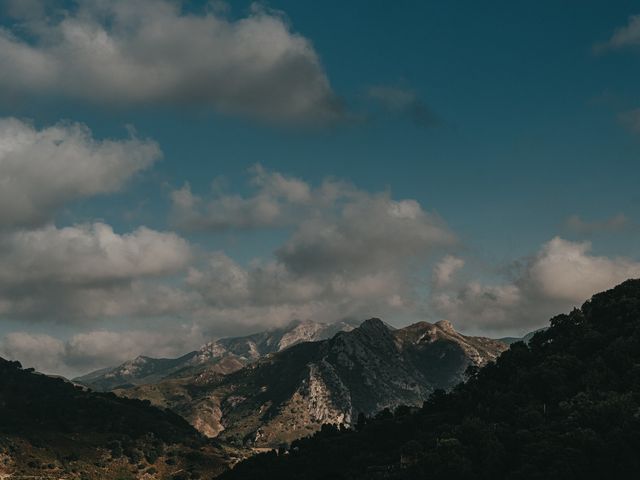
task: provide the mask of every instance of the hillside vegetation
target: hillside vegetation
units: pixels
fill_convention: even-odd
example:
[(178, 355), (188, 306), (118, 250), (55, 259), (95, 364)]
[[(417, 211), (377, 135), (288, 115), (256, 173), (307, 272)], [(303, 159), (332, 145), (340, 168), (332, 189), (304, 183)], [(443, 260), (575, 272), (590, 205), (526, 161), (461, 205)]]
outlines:
[(517, 342), (493, 364), (468, 370), (469, 380), (448, 393), (437, 391), (420, 409), (398, 408), (394, 412), (384, 411), (373, 418), (360, 417), (355, 428), (349, 430), (326, 426), (313, 437), (294, 442), (288, 452), (264, 454), (249, 459), (221, 477), (225, 480), (266, 478), (282, 480), (357, 479), (521, 479), (636, 478), (640, 469), (640, 315), (640, 280), (630, 280), (613, 289), (595, 296), (578, 310), (552, 318), (548, 329), (539, 332), (527, 343)]
[(359, 413), (372, 415), (384, 409), (404, 405), (421, 406), (435, 389), (451, 389), (464, 378), (464, 372), (469, 365), (480, 366), (494, 360), (507, 348), (506, 344), (482, 337), (468, 337), (457, 333), (449, 322), (428, 323), (421, 322), (396, 330), (375, 317), (366, 321), (353, 330), (339, 332), (329, 339), (315, 342), (303, 342), (262, 357), (240, 370), (227, 375), (205, 370), (190, 378), (167, 379), (157, 383), (115, 391), (120, 395), (148, 400), (153, 404), (173, 409), (204, 434), (241, 448), (273, 448), (313, 434), (325, 424), (353, 424)]
[(6, 475), (22, 478), (132, 479), (139, 478), (195, 479), (220, 473), (234, 460), (222, 447), (201, 435), (183, 419), (174, 413), (150, 406), (149, 402), (120, 398), (113, 394), (90, 392), (65, 380), (36, 373), (31, 369), (22, 369), (19, 363), (0, 359), (0, 477)]

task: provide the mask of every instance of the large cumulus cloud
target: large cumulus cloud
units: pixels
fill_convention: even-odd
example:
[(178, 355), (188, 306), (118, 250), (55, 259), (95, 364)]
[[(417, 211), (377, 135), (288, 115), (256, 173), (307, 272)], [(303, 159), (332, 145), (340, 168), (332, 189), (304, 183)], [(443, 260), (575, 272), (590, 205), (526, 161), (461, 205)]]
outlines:
[(117, 191), (135, 174), (153, 164), (162, 155), (159, 146), (153, 141), (131, 138), (123, 140), (96, 140), (85, 125), (63, 123), (37, 130), (32, 124), (12, 118), (0, 118), (0, 228), (34, 226), (50, 220), (58, 209), (67, 203), (82, 198)]
[(0, 72), (0, 88), (14, 93), (63, 95), (102, 103), (123, 105), (147, 103), (208, 105), (223, 112), (272, 120), (290, 120), (331, 121), (340, 116), (340, 106), (310, 40), (293, 32), (281, 14), (256, 6), (243, 18), (230, 19), (213, 10), (198, 13), (185, 11), (180, 2), (165, 0), (87, 0), (79, 3), (76, 8), (53, 15), (38, 17), (30, 14), (28, 20), (0, 30), (0, 64), (7, 67)]
[[(276, 229), (284, 239), (271, 255), (243, 261), (204, 245), (194, 246), (175, 232), (162, 232), (141, 227), (129, 232), (118, 232), (101, 222), (63, 227), (48, 224), (35, 227), (18, 227), (0, 232), (0, 317), (31, 322), (31, 330), (13, 332), (1, 342), (0, 353), (41, 365), (49, 371), (75, 371), (116, 363), (139, 354), (176, 355), (187, 351), (211, 336), (246, 333), (284, 324), (295, 319), (332, 320), (380, 316), (399, 324), (425, 319), (433, 321), (445, 318), (467, 333), (498, 334), (522, 333), (545, 324), (552, 315), (579, 305), (593, 294), (640, 273), (640, 262), (626, 258), (613, 258), (592, 254), (590, 243), (553, 238), (496, 279), (468, 250), (460, 249), (458, 238), (442, 218), (413, 199), (396, 198), (388, 191), (365, 191), (347, 182), (329, 179), (316, 184), (257, 165), (249, 170), (249, 189), (242, 194), (220, 190), (205, 194), (193, 192), (187, 185), (172, 192), (171, 221), (178, 230), (200, 230), (199, 236), (215, 236), (221, 232)], [(64, 322), (75, 334), (63, 340), (42, 332), (34, 333), (41, 324), (34, 320)], [(105, 318), (110, 328), (96, 329)]]
[(556, 237), (546, 243), (532, 256), (517, 262), (508, 281), (492, 282), (488, 280), (461, 278), (446, 287), (438, 288), (432, 292), (431, 305), (435, 312), (468, 331), (499, 334), (504, 333), (524, 333), (529, 330), (545, 326), (551, 316), (579, 306), (595, 293), (608, 289), (629, 278), (640, 277), (640, 262), (629, 258), (618, 258), (594, 255), (590, 251), (592, 247), (590, 242), (574, 242)]
[[(367, 192), (345, 182), (327, 179), (315, 187), (298, 178), (283, 175), (257, 166), (250, 170), (250, 183), (256, 188), (247, 197), (219, 192), (209, 199), (181, 189), (173, 192), (174, 206), (173, 218), (189, 219), (181, 226), (209, 230), (283, 228), (290, 232), (286, 241), (275, 250), (272, 258), (258, 259), (247, 265), (241, 265), (221, 252), (212, 254), (190, 270), (187, 280), (188, 289), (199, 293), (209, 308), (223, 309), (229, 317), (237, 317), (236, 311), (244, 312), (245, 320), (258, 313), (258, 318), (265, 319), (255, 310), (251, 316), (248, 309), (278, 309), (281, 323), (297, 317), (333, 320), (346, 316), (380, 315), (392, 312), (399, 315), (408, 312), (419, 296), (416, 287), (427, 274), (426, 267), (436, 252), (453, 247), (458, 239), (439, 216), (422, 208), (418, 202), (410, 199), (396, 200), (387, 192)], [(264, 205), (273, 205), (266, 215)]]
[(118, 234), (107, 224), (95, 223), (61, 228), (50, 226), (32, 230), (23, 230), (0, 234), (0, 314), (11, 317), (29, 317), (41, 320), (83, 318), (101, 316), (161, 313), (162, 307), (169, 300), (177, 301), (182, 297), (167, 286), (151, 287), (142, 282), (147, 279), (162, 278), (184, 270), (190, 261), (191, 249), (185, 240), (173, 233), (160, 232), (141, 227), (130, 233)]

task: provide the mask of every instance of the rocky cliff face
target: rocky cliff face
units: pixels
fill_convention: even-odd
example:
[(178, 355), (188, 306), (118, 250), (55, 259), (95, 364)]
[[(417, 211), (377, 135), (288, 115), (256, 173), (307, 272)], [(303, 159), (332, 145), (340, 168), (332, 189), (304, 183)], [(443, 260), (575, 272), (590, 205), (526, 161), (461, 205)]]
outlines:
[(337, 333), (333, 338), (317, 342), (299, 344), (279, 352), (270, 354), (236, 372), (225, 376), (205, 371), (190, 378), (168, 381), (118, 392), (123, 395), (147, 399), (156, 404), (173, 408), (204, 433), (243, 446), (276, 446), (313, 433), (325, 423), (352, 424), (360, 413), (372, 415), (385, 408), (394, 408), (400, 405), (420, 405), (436, 389), (449, 389), (463, 379), (466, 368), (470, 365), (481, 366), (496, 359), (507, 347), (502, 342), (480, 337), (467, 337), (456, 332), (449, 322), (428, 323), (421, 322), (402, 329), (393, 329), (378, 319), (370, 319), (352, 331)]
[(102, 369), (74, 379), (75, 382), (99, 391), (106, 391), (156, 383), (164, 379), (188, 377), (204, 371), (210, 374), (227, 374), (238, 370), (244, 366), (268, 354), (280, 351), (302, 342), (316, 341), (332, 337), (338, 332), (352, 330), (356, 326), (346, 322), (329, 324), (307, 321), (296, 321), (282, 328), (274, 329), (246, 336), (220, 339), (207, 343), (197, 350), (175, 359), (163, 359), (141, 356), (115, 367)]

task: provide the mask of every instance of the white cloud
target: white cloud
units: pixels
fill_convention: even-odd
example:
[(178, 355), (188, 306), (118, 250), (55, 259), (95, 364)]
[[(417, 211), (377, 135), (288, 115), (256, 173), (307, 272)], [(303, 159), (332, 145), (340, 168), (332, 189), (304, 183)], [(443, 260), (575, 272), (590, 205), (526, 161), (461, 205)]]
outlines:
[(68, 202), (85, 197), (117, 191), (137, 172), (148, 167), (162, 155), (156, 142), (135, 139), (121, 140), (95, 140), (87, 127), (79, 124), (60, 124), (40, 130), (17, 119), (0, 119), (0, 227), (31, 226), (48, 221), (59, 208)]
[[(292, 230), (289, 239), (269, 258), (241, 265), (222, 253), (194, 253), (189, 244), (175, 233), (158, 232), (142, 227), (130, 233), (118, 234), (108, 225), (99, 223), (58, 228), (52, 225), (26, 230), (7, 231), (0, 234), (0, 313), (6, 318), (38, 319), (80, 323), (105, 318), (119, 319), (181, 315), (214, 330), (217, 322), (225, 328), (234, 321), (262, 328), (272, 322), (279, 324), (298, 318), (321, 317), (324, 321), (363, 314), (380, 315), (386, 312), (407, 312), (417, 296), (413, 280), (424, 273), (433, 253), (456, 243), (455, 236), (438, 216), (425, 210), (414, 200), (394, 200), (388, 192), (369, 193), (342, 182), (328, 180), (315, 187), (300, 179), (255, 166), (250, 171), (250, 182), (255, 193), (246, 197), (218, 193), (209, 201), (196, 197), (186, 187), (173, 193), (174, 215), (181, 211), (188, 218), (198, 217), (196, 224), (214, 230), (222, 228), (250, 228), (282, 226)], [(265, 221), (264, 209), (255, 206), (261, 202), (274, 205), (278, 215)]]
[(250, 172), (253, 176), (252, 183), (260, 188), (261, 192), (270, 196), (278, 198), (283, 198), (287, 201), (293, 204), (305, 204), (311, 200), (311, 187), (307, 183), (300, 179), (284, 175), (278, 172), (272, 172), (267, 170), (259, 164), (250, 168)]
[(65, 366), (63, 358), (65, 353), (65, 346), (62, 341), (46, 334), (32, 334), (24, 332), (13, 332), (4, 336), (0, 341), (0, 356), (7, 359), (20, 361), (25, 368), (30, 367), (46, 373), (60, 373), (65, 370)]
[(389, 192), (369, 193), (344, 182), (327, 180), (314, 187), (300, 179), (269, 171), (258, 165), (250, 169), (250, 183), (256, 189), (253, 194), (246, 196), (217, 192), (209, 199), (194, 195), (188, 185), (172, 193), (172, 221), (177, 227), (215, 231), (230, 229), (250, 229), (294, 227), (294, 232), (285, 244), (275, 252), (278, 261), (289, 271), (295, 274), (352, 271), (357, 275), (366, 270), (370, 273), (385, 268), (403, 267), (413, 259), (428, 256), (435, 250), (456, 243), (455, 236), (437, 215), (424, 210), (418, 202), (410, 199), (393, 200)]
[(215, 191), (211, 199), (205, 199), (192, 193), (190, 185), (186, 183), (182, 188), (171, 192), (172, 207), (171, 218), (173, 224), (182, 229), (219, 231), (233, 229), (251, 229), (270, 228), (295, 223), (298, 217), (302, 206), (309, 205), (312, 199), (311, 187), (302, 180), (275, 172), (267, 171), (260, 165), (256, 165), (249, 169), (250, 184), (256, 191), (254, 195), (248, 196), (229, 194), (219, 190)]
[(594, 47), (595, 53), (601, 53), (610, 50), (619, 49), (629, 47), (635, 47), (640, 46), (640, 15), (633, 15), (629, 17), (628, 23), (626, 26), (616, 28), (614, 32), (608, 41), (597, 45)]
[(24, 367), (32, 367), (41, 372), (63, 374), (70, 378), (106, 366), (114, 366), (141, 355), (170, 358), (178, 356), (195, 349), (206, 341), (198, 328), (179, 326), (158, 331), (127, 330), (123, 331), (93, 330), (75, 334), (65, 341), (47, 334), (22, 332), (9, 333), (0, 340), (0, 356), (21, 361)]
[(277, 258), (292, 271), (301, 274), (311, 271), (315, 274), (341, 272), (348, 276), (352, 274), (359, 275), (390, 269), (405, 268), (412, 260), (428, 258), (437, 249), (453, 245), (456, 241), (455, 237), (439, 217), (423, 210), (419, 204), (412, 200), (393, 201), (387, 193), (373, 194), (360, 192), (349, 200), (340, 204), (337, 212), (330, 211), (322, 215), (318, 215), (302, 222), (292, 236), (276, 253)]
[(266, 119), (328, 121), (340, 117), (340, 107), (310, 40), (292, 31), (281, 14), (254, 5), (246, 17), (232, 20), (211, 9), (204, 13), (185, 12), (180, 1), (156, 0), (87, 0), (71, 11), (30, 21), (10, 29), (0, 29), (0, 64), (8, 67), (0, 75), (0, 88), (24, 94), (56, 94), (110, 104), (157, 103), (208, 105), (226, 113), (245, 115)]
[(582, 302), (598, 292), (608, 289), (629, 278), (640, 276), (640, 263), (626, 258), (613, 258), (590, 255), (591, 243), (587, 242), (575, 243), (556, 237), (543, 246), (541, 250), (527, 269), (526, 281), (531, 289), (546, 298), (570, 302), (574, 304)]
[(256, 329), (285, 324), (295, 319), (314, 319), (322, 321), (331, 321), (348, 317), (363, 318), (367, 315), (380, 315), (391, 312), (402, 313), (412, 294), (402, 272), (394, 271), (345, 275), (341, 272), (336, 272), (329, 276), (319, 276), (311, 272), (301, 275), (288, 270), (286, 265), (276, 261), (258, 262), (246, 268), (241, 266), (225, 255), (219, 253), (211, 256), (206, 263), (190, 270), (187, 282), (188, 287), (199, 294), (204, 302), (194, 316), (201, 318), (206, 318), (209, 324), (213, 321), (222, 325), (237, 321), (239, 325), (252, 325)]
[[(166, 277), (184, 270), (190, 262), (191, 250), (187, 242), (175, 234), (159, 232), (142, 227), (128, 234), (116, 234), (108, 224), (96, 223), (62, 228), (49, 226), (38, 229), (0, 234), (0, 313), (17, 316), (42, 315), (57, 318), (68, 316), (76, 317), (156, 312), (161, 312), (168, 299), (176, 300), (183, 296), (168, 287), (159, 285), (154, 287), (146, 286), (141, 280)], [(155, 297), (156, 302), (149, 303)]]
[[(272, 317), (268, 312), (278, 311), (282, 317), (273, 320), (279, 324), (297, 318), (319, 318), (325, 321), (354, 316), (394, 314), (398, 316), (408, 313), (418, 298), (417, 281), (433, 254), (456, 243), (455, 236), (437, 215), (425, 211), (416, 200), (393, 200), (388, 192), (369, 194), (343, 182), (325, 181), (317, 189), (299, 180), (258, 169), (263, 179), (255, 196), (243, 198), (247, 203), (264, 196), (277, 203), (280, 210), (289, 212), (281, 219), (282, 225), (295, 228), (289, 238), (275, 253), (275, 259), (256, 261), (244, 267), (222, 253), (213, 254), (190, 270), (187, 281), (188, 288), (200, 294), (206, 303), (200, 315), (210, 318), (223, 315), (230, 319), (244, 316), (243, 322), (250, 322), (251, 316), (263, 322)], [(236, 211), (219, 208), (216, 213), (217, 218), (233, 218)], [(182, 203), (189, 206), (190, 200)]]
[(434, 268), (433, 277), (434, 282), (437, 287), (442, 287), (450, 284), (455, 273), (463, 267), (465, 263), (463, 259), (457, 257), (452, 255), (446, 255), (443, 259), (438, 262)]
[(510, 282), (495, 284), (472, 281), (458, 283), (433, 291), (431, 303), (435, 311), (461, 327), (473, 332), (522, 333), (545, 325), (552, 316), (578, 306), (596, 293), (611, 288), (629, 278), (640, 277), (640, 262), (625, 258), (612, 258), (590, 254), (591, 246), (590, 242), (572, 242), (556, 237), (545, 244), (534, 256), (524, 262), (522, 268)]
[[(140, 228), (124, 235), (101, 223), (60, 228), (51, 226), (0, 233), (0, 313), (4, 318), (51, 319), (80, 323), (106, 317), (116, 320), (131, 319), (145, 322), (180, 317), (204, 337), (265, 329), (297, 319), (330, 320), (379, 316), (398, 322), (443, 316), (470, 333), (520, 333), (544, 325), (551, 316), (579, 305), (587, 298), (632, 276), (640, 276), (640, 263), (629, 259), (598, 256), (590, 253), (590, 244), (554, 238), (532, 256), (523, 260), (511, 278), (501, 281), (471, 280), (463, 259), (451, 254), (458, 240), (441, 218), (412, 199), (394, 199), (389, 192), (366, 192), (344, 182), (327, 180), (315, 186), (302, 180), (256, 166), (250, 171), (251, 194), (237, 196), (216, 190), (211, 198), (196, 196), (187, 187), (173, 192), (174, 216), (180, 213), (190, 218), (189, 225), (214, 231), (231, 228), (281, 228), (290, 235), (271, 257), (241, 263), (221, 252), (196, 251), (179, 235)], [(74, 362), (101, 365), (142, 353), (142, 347), (164, 352), (177, 351), (186, 344), (169, 342), (167, 324), (159, 323), (146, 340), (141, 335), (132, 343), (111, 333), (94, 333), (64, 342), (62, 353), (59, 344), (42, 337), (15, 336), (5, 340), (4, 349), (15, 353), (42, 342), (42, 350), (64, 359), (49, 362), (70, 370)], [(275, 205), (276, 216), (260, 214), (259, 202)], [(435, 257), (441, 260), (430, 268)]]
[(206, 203), (199, 197), (193, 195), (189, 184), (185, 184), (181, 189), (171, 192), (173, 208), (171, 216), (173, 224), (180, 228), (190, 230), (205, 230), (218, 231), (232, 229), (252, 229), (276, 226), (284, 221), (282, 207), (279, 200), (267, 194), (261, 194), (248, 198), (233, 194), (221, 195)]
[(86, 285), (117, 282), (147, 276), (161, 276), (179, 271), (187, 265), (190, 254), (188, 243), (173, 233), (163, 233), (141, 227), (129, 234), (119, 235), (108, 225), (101, 223), (61, 228), (50, 226), (35, 230), (15, 232), (0, 236), (0, 249), (1, 255), (0, 283), (4, 285), (17, 285), (34, 282), (54, 282), (59, 284)]
[[(434, 311), (452, 322), (457, 329), (472, 333), (482, 332), (486, 334), (492, 332), (511, 331), (521, 329), (527, 330), (532, 322), (536, 321), (535, 313), (524, 310), (526, 306), (520, 288), (515, 284), (495, 285), (485, 285), (476, 281), (462, 284), (454, 290), (436, 291), (432, 294), (431, 305)], [(538, 323), (549, 319), (537, 319)], [(529, 314), (533, 314), (533, 320)]]

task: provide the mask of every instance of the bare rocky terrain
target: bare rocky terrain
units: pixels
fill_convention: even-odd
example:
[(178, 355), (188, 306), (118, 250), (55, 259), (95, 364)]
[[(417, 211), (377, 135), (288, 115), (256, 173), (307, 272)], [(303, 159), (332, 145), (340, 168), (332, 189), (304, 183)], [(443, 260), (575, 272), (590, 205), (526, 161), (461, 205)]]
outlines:
[(291, 347), (266, 354), (233, 373), (223, 374), (214, 367), (204, 368), (193, 375), (166, 379), (157, 383), (116, 390), (117, 395), (148, 400), (153, 404), (171, 409), (185, 418), (203, 434), (243, 448), (274, 447), (314, 433), (325, 423), (353, 425), (359, 414), (372, 415), (386, 408), (393, 409), (401, 405), (420, 406), (435, 389), (449, 389), (464, 379), (465, 370), (470, 366), (482, 366), (496, 359), (508, 347), (503, 342), (481, 337), (468, 337), (457, 333), (449, 322), (443, 321), (433, 324), (422, 322), (400, 329), (394, 329), (378, 319), (369, 319), (352, 331), (339, 332), (329, 339), (313, 342), (296, 343)]

